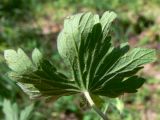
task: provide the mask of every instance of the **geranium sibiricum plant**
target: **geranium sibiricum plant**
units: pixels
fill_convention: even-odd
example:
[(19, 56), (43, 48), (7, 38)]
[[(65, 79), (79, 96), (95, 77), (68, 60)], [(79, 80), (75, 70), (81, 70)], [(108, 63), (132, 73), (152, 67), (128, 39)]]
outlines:
[(144, 64), (152, 62), (155, 60), (155, 51), (151, 49), (141, 48), (135, 48), (129, 51), (129, 47), (128, 43), (123, 43), (116, 47), (111, 44), (111, 37), (109, 33), (109, 29), (116, 16), (115, 12), (110, 12), (106, 11), (100, 18), (98, 14), (89, 13), (91, 12), (77, 14), (69, 17), (65, 19), (64, 24), (64, 28), (60, 33), (57, 41), (58, 51), (60, 55), (68, 66), (69, 70), (68, 72), (71, 72), (71, 77), (59, 72), (58, 68), (55, 68), (54, 63), (52, 63), (43, 57), (42, 53), (37, 49), (35, 49), (32, 54), (32, 60), (24, 53), (22, 49), (14, 50), (7, 50), (4, 52), (4, 56), (8, 65), (11, 70), (8, 75), (11, 79), (16, 80), (17, 84), (21, 87), (23, 91), (27, 93), (30, 97), (34, 98), (43, 96), (46, 97), (58, 96), (59, 97), (68, 95), (79, 94), (83, 94), (91, 107), (105, 120), (108, 119), (105, 113), (103, 113), (95, 104), (92, 95), (97, 96), (103, 96), (103, 98), (107, 97), (111, 98), (115, 98), (125, 93), (133, 93), (137, 92), (137, 89), (141, 87), (145, 80), (145, 79), (138, 76), (136, 74), (141, 68), (142, 70)]

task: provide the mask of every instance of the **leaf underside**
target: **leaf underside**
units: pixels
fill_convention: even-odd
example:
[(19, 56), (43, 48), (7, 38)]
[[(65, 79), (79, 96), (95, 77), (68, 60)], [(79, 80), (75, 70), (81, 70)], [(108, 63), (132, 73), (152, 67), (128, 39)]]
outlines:
[(66, 63), (69, 64), (69, 68), (71, 68), (72, 76), (71, 78), (58, 71), (51, 62), (45, 59), (39, 51), (38, 49), (35, 49), (32, 54), (32, 61), (20, 48), (16, 51), (12, 50), (6, 50), (4, 55), (8, 65), (12, 71), (8, 73), (12, 79), (16, 80), (22, 89), (32, 97), (47, 96), (57, 96), (70, 95), (83, 92), (88, 91), (92, 94), (103, 96), (112, 97), (116, 97), (124, 93), (132, 93), (136, 92), (139, 87), (144, 83), (145, 79), (135, 75), (141, 68), (142, 70), (144, 64), (155, 61), (155, 51), (151, 49), (139, 48), (135, 48), (129, 51), (129, 47), (128, 42), (115, 47), (111, 44), (111, 37), (109, 34), (109, 29), (116, 16), (115, 12), (109, 12), (107, 11), (100, 17), (89, 12), (87, 13), (82, 13), (68, 17), (64, 22), (64, 28), (59, 35), (57, 43), (59, 53)]

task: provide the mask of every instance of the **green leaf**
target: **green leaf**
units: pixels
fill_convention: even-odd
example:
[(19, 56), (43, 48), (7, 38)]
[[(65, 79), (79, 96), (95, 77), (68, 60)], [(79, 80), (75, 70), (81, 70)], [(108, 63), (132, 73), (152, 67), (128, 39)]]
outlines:
[(34, 107), (34, 105), (32, 104), (26, 107), (22, 110), (20, 110), (20, 109), (17, 104), (18, 103), (13, 103), (10, 101), (6, 99), (3, 101), (2, 109), (5, 116), (5, 120), (28, 120), (33, 116), (33, 112), (32, 114)]
[[(88, 91), (93, 94), (111, 97), (116, 97), (126, 92), (136, 92), (139, 87), (144, 83), (144, 79), (136, 76), (135, 74), (141, 69), (143, 68), (142, 65), (155, 61), (155, 51), (151, 49), (138, 48), (132, 49), (134, 50), (129, 51), (129, 47), (128, 43), (122, 44), (118, 47), (114, 47), (111, 43), (111, 38), (109, 33), (109, 29), (116, 16), (115, 12), (105, 12), (101, 18), (91, 13), (83, 13), (76, 15), (74, 15), (66, 19), (64, 23), (64, 28), (60, 34), (58, 38), (58, 50), (60, 54), (64, 60), (70, 63), (70, 67), (72, 68), (73, 78), (75, 82), (79, 87), (81, 91)], [(132, 86), (132, 82), (136, 85), (130, 91), (131, 86)]]
[[(18, 85), (22, 88), (22, 90), (28, 94), (31, 98), (34, 98), (42, 96), (50, 96), (54, 95), (57, 96), (68, 95), (79, 92), (76, 85), (75, 86), (74, 81), (72, 81), (66, 77), (66, 76), (59, 72), (57, 70), (50, 61), (47, 60), (43, 58), (41, 52), (40, 54), (39, 50), (35, 49), (32, 54), (32, 59), (34, 63), (34, 65), (32, 62), (26, 54), (25, 54), (20, 48), (17, 52), (13, 50), (6, 50), (4, 54), (6, 60), (8, 64), (12, 71), (8, 74), (10, 78), (16, 80)], [(22, 53), (24, 54), (19, 54), (19, 51)], [(19, 58), (24, 58), (22, 59), (17, 59)], [(16, 64), (15, 61), (15, 60), (17, 60)], [(13, 61), (13, 62), (11, 61), (12, 59)], [(23, 62), (24, 60), (25, 64)]]
[(18, 120), (18, 114), (19, 110), (18, 112), (18, 107), (16, 103), (12, 104), (11, 103), (9, 100), (5, 99), (3, 103), (3, 112), (5, 115), (5, 119), (8, 120)]
[(6, 60), (8, 65), (13, 71), (21, 73), (24, 73), (33, 69), (32, 63), (28, 57), (23, 51), (22, 49), (18, 49), (18, 50), (17, 52), (13, 50), (6, 50), (4, 56)]
[(42, 96), (57, 96), (70, 95), (80, 93), (84, 93), (84, 91), (88, 91), (90, 94), (111, 97), (116, 97), (124, 93), (131, 93), (136, 92), (139, 87), (144, 83), (145, 79), (137, 76), (136, 74), (141, 68), (142, 70), (144, 64), (149, 63), (155, 61), (155, 51), (151, 49), (139, 48), (135, 48), (129, 51), (129, 46), (127, 42), (116, 47), (112, 44), (111, 39), (111, 35), (109, 30), (112, 24), (116, 17), (116, 13), (107, 11), (100, 17), (96, 14), (90, 13), (90, 12), (73, 15), (67, 18), (64, 22), (64, 27), (58, 37), (57, 43), (58, 51), (61, 56), (68, 65), (69, 63), (69, 69), (72, 75), (71, 77), (59, 72), (59, 70), (49, 61), (45, 59), (38, 49), (35, 49), (32, 54), (32, 61), (20, 48), (17, 52), (13, 50), (6, 50), (4, 55), (8, 65), (12, 70), (9, 75), (12, 79), (16, 80), (23, 90), (31, 96), (33, 97)]
[(20, 119), (18, 120), (29, 120), (31, 118), (34, 107), (34, 105), (32, 104), (26, 107), (26, 108), (21, 111), (20, 115)]
[(35, 48), (32, 54), (32, 59), (34, 64), (38, 66), (40, 66), (41, 60), (43, 60), (43, 56), (40, 51), (36, 48)]

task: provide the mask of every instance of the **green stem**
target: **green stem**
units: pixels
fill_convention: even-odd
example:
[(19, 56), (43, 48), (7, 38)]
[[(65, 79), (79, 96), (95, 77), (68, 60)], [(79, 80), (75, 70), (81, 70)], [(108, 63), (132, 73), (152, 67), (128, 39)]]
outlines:
[(90, 95), (88, 91), (85, 91), (84, 94), (87, 100), (90, 105), (95, 111), (98, 115), (99, 113), (99, 117), (100, 115), (103, 119), (104, 120), (108, 120), (108, 117), (98, 108), (97, 108)]

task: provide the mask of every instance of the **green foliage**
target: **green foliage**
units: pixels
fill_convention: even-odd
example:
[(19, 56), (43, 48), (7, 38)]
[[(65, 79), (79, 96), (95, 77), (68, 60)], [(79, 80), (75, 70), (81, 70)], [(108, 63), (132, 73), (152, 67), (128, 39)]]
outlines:
[(0, 93), (1, 97), (0, 95), (0, 99), (7, 98), (13, 98), (17, 92), (18, 91), (17, 88), (13, 82), (9, 80), (4, 76), (0, 74), (1, 75), (0, 78), (0, 82), (1, 80), (0, 84), (0, 88), (1, 88)]
[(111, 38), (109, 34), (109, 29), (113, 20), (116, 18), (116, 14), (113, 12), (105, 12), (100, 19), (98, 15), (90, 13), (83, 13), (68, 17), (64, 23), (64, 28), (60, 34), (58, 38), (58, 50), (60, 54), (65, 61), (69, 66), (71, 68), (72, 76), (71, 78), (61, 73), (55, 68), (53, 64), (44, 58), (37, 48), (32, 52), (32, 62), (29, 58), (20, 48), (17, 52), (13, 50), (6, 50), (4, 55), (8, 65), (12, 71), (9, 74), (10, 78), (16, 80), (22, 89), (26, 92), (32, 97), (47, 96), (55, 96), (59, 97), (65, 95), (70, 95), (87, 91), (92, 94), (103, 96), (112, 97), (116, 97), (124, 93), (132, 93), (136, 92), (139, 87), (144, 83), (145, 79), (135, 75), (142, 67), (142, 65), (151, 62), (155, 61), (155, 51), (150, 49), (140, 48), (135, 48), (128, 52), (129, 48), (128, 44), (123, 44), (115, 48), (111, 43)]
[[(23, 49), (27, 54), (37, 46), (42, 52), (45, 51), (45, 56), (50, 57), (53, 53), (55, 57), (55, 55), (54, 48), (55, 46), (53, 42), (57, 36), (52, 28), (57, 30), (57, 23), (61, 23), (65, 17), (69, 14), (76, 13), (82, 11), (93, 11), (102, 14), (106, 10), (112, 10), (117, 12), (119, 17), (111, 28), (114, 30), (112, 36), (112, 41), (120, 42), (129, 41), (131, 47), (140, 46), (146, 46), (150, 48), (156, 48), (159, 54), (159, 16), (159, 8), (160, 0), (148, 0), (150, 1), (142, 0), (100, 0), (81, 0), (79, 3), (79, 0), (23, 0), (0, 0), (0, 53), (5, 49), (17, 49), (18, 46)], [(160, 119), (158, 113), (160, 113), (160, 108), (159, 103), (160, 99), (159, 94), (160, 93), (158, 79), (156, 78), (158, 74), (159, 66), (158, 61), (154, 64), (152, 64), (147, 72), (142, 75), (147, 78), (147, 82), (145, 84), (137, 94), (123, 95), (122, 99), (125, 103), (125, 109), (130, 110), (126, 112), (124, 110), (120, 116), (113, 106), (109, 106), (109, 118), (114, 119), (118, 119), (121, 115), (121, 119), (142, 119), (141, 116), (146, 116), (147, 113), (142, 111), (145, 109), (147, 111), (153, 111), (154, 116), (158, 117), (154, 119)], [(5, 74), (8, 70), (5, 64), (0, 64), (0, 107), (1, 105), (1, 101), (7, 97), (11, 101), (15, 101), (15, 97), (18, 105), (23, 106), (27, 102), (34, 102), (32, 101), (28, 101), (28, 99), (22, 97), (22, 92), (13, 85), (14, 81), (10, 81)], [(59, 59), (59, 55), (56, 55), (56, 59), (51, 57), (53, 63), (58, 69), (60, 71), (70, 78), (71, 78), (71, 70), (67, 67), (62, 65), (63, 61)], [(43, 103), (41, 98), (40, 102), (43, 106), (40, 107), (39, 110), (46, 116), (46, 120), (50, 115), (50, 117), (54, 114), (48, 112), (56, 109), (56, 107), (51, 106), (47, 103)], [(65, 99), (66, 105), (59, 103), (59, 106), (61, 110), (55, 113), (59, 115), (64, 110), (63, 106), (67, 106), (68, 105), (67, 101), (71, 102), (69, 106), (72, 104), (72, 100), (76, 99), (77, 102), (77, 97), (75, 97), (71, 100)], [(97, 120), (96, 116), (91, 114), (88, 120), (94, 119)], [(50, 32), (47, 34), (42, 32), (49, 28)], [(98, 105), (105, 100), (96, 103), (97, 107), (102, 107)], [(87, 111), (85, 111), (85, 116), (89, 115)], [(0, 120), (2, 116), (0, 109)], [(145, 85), (148, 91), (144, 90)], [(150, 24), (150, 19), (154, 23)], [(95, 94), (95, 97), (92, 96), (93, 99), (97, 97)], [(147, 26), (146, 27), (146, 23), (151, 25)], [(157, 74), (151, 74), (156, 72)], [(140, 18), (144, 17), (144, 19)]]
[(55, 102), (54, 105), (55, 110), (60, 112), (60, 111), (68, 109), (69, 110), (74, 111), (72, 112), (77, 112), (78, 111), (78, 107), (76, 106), (74, 102), (75, 100), (73, 99), (77, 96), (65, 96), (63, 97), (62, 97)]
[[(41, 30), (40, 28), (36, 28), (28, 27), (23, 28), (20, 26), (16, 26), (13, 22), (12, 25), (9, 21), (5, 20), (2, 20), (0, 24), (2, 24), (2, 32), (0, 34), (0, 42), (7, 46), (16, 48), (20, 46), (26, 50), (28, 51), (28, 49), (32, 49), (36, 46), (40, 46), (40, 45), (42, 46), (40, 42), (42, 38), (42, 35), (39, 34), (41, 34)], [(45, 43), (46, 42), (42, 43), (45, 44)]]
[[(117, 47), (113, 47), (110, 42), (111, 38), (108, 34), (111, 23), (115, 18), (116, 14), (112, 12), (105, 12), (100, 19), (97, 15), (93, 15), (92, 13), (80, 14), (67, 18), (64, 23), (64, 29), (60, 34), (58, 40), (58, 50), (63, 59), (67, 61), (72, 69), (74, 78), (81, 91), (88, 91), (95, 94), (112, 97), (116, 97), (121, 94), (125, 92), (136, 92), (136, 89), (140, 87), (143, 83), (145, 79), (135, 76), (131, 76), (141, 69), (143, 64), (154, 61), (154, 57), (155, 55), (154, 50), (136, 48), (127, 53), (129, 47), (126, 43)], [(131, 87), (130, 84), (135, 84)], [(130, 77), (127, 79), (125, 78)]]
[(5, 98), (13, 98), (17, 92), (17, 88), (15, 84), (14, 85), (13, 81), (9, 80), (5, 73), (7, 73), (5, 72), (9, 69), (7, 69), (5, 64), (4, 63), (4, 58), (3, 60), (1, 53), (0, 56), (0, 89), (1, 87), (0, 94), (0, 102)]
[(32, 15), (35, 9), (34, 10), (34, 6), (36, 6), (37, 2), (37, 0), (28, 0), (26, 4), (26, 1), (24, 0), (1, 0), (0, 3), (0, 16), (12, 19), (12, 18), (17, 19), (22, 18), (20, 19), (24, 18), (28, 18), (27, 17)]
[[(13, 50), (9, 50), (5, 51), (5, 58), (6, 58), (9, 65), (9, 66), (13, 71), (9, 73), (9, 76), (13, 79), (15, 79), (21, 83), (18, 83), (24, 90), (26, 92), (33, 97), (35, 97), (40, 96), (40, 92), (44, 95), (49, 96), (53, 94), (58, 96), (62, 94), (68, 93), (75, 93), (76, 87), (75, 89), (74, 81), (70, 81), (66, 76), (58, 72), (52, 63), (51, 63), (47, 60), (42, 58), (41, 56), (42, 56), (40, 52), (36, 49), (33, 52), (32, 56), (33, 64), (31, 61), (21, 49), (19, 49), (17, 53)], [(28, 85), (29, 82), (33, 82), (34, 85)], [(27, 86), (24, 87), (24, 84), (21, 84), (26, 82)], [(37, 88), (38, 90), (34, 89)], [(29, 89), (30, 91), (27, 90)], [(53, 85), (54, 83), (54, 87)]]
[(4, 100), (3, 105), (3, 110), (5, 117), (6, 120), (29, 120), (31, 118), (33, 114), (32, 114), (34, 107), (34, 105), (33, 104), (28, 106), (22, 110), (20, 112), (18, 106), (16, 103), (12, 104), (9, 100)]

